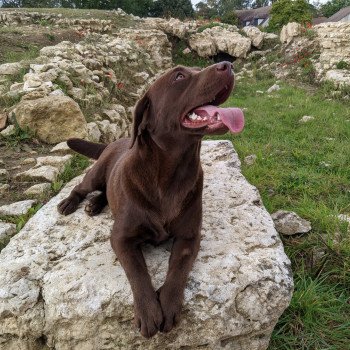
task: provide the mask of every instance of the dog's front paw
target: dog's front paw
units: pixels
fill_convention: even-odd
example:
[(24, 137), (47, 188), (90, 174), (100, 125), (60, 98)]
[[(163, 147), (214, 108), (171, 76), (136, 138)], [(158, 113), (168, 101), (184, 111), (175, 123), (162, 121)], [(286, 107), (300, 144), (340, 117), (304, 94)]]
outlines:
[(161, 306), (163, 314), (163, 322), (160, 331), (165, 333), (168, 332), (179, 323), (182, 306), (182, 302), (183, 298), (181, 293), (180, 293), (174, 288), (169, 287), (164, 284), (157, 292), (159, 296), (159, 299)]
[(75, 196), (70, 196), (58, 203), (57, 209), (59, 213), (64, 215), (68, 215), (76, 211), (80, 202), (79, 198)]
[(135, 307), (134, 305), (135, 313), (135, 319), (134, 317), (136, 327), (139, 328), (141, 333), (144, 337), (149, 338), (153, 336), (157, 333), (161, 326), (163, 319), (162, 310), (158, 300), (157, 300), (155, 292), (154, 296), (150, 298), (144, 298), (139, 301), (135, 301)]

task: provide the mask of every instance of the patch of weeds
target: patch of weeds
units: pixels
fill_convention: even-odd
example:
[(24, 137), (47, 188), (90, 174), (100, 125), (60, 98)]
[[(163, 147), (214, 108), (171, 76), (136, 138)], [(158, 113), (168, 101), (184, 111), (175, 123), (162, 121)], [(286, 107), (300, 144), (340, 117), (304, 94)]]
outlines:
[(13, 106), (20, 102), (21, 98), (21, 95), (17, 94), (2, 94), (4, 95), (0, 95), (0, 107), (5, 109)]
[(0, 29), (0, 34), (10, 34), (21, 35), (23, 34), (22, 30), (21, 30), (16, 27), (3, 27), (1, 28)]
[(269, 349), (283, 350), (300, 349), (347, 349), (350, 341), (350, 320), (348, 316), (350, 313), (350, 308), (346, 288), (328, 284), (323, 277), (314, 279), (303, 273), (295, 275), (295, 288), (293, 298), (289, 307), (279, 320), (278, 325), (273, 333)]
[(44, 27), (48, 27), (52, 25), (52, 24), (49, 20), (43, 19), (39, 19), (41, 20), (37, 21), (37, 24)]
[(263, 45), (261, 49), (262, 50), (272, 49), (276, 47), (276, 45), (280, 45), (280, 41), (278, 36), (276, 39), (272, 39), (266, 40), (266, 38), (263, 42)]
[(219, 26), (223, 27), (224, 25), (222, 23), (216, 22), (212, 22), (205, 24), (197, 28), (197, 33), (200, 33), (209, 28), (211, 28)]
[(304, 58), (299, 61), (299, 65), (301, 68), (301, 77), (304, 82), (311, 84), (315, 83), (316, 77), (316, 71), (310, 58)]
[(266, 58), (266, 62), (270, 64), (274, 62), (278, 62), (281, 61), (281, 54), (278, 52), (272, 52), (270, 53), (265, 56)]
[(0, 252), (7, 246), (10, 241), (10, 237), (8, 237), (0, 241)]
[(44, 33), (45, 37), (47, 37), (50, 42), (54, 42), (56, 38), (54, 34), (50, 33), (45, 33), (45, 35)]
[(39, 56), (39, 52), (40, 50), (38, 46), (31, 44), (23, 44), (21, 48), (25, 50), (19, 51), (5, 51), (3, 61), (9, 63), (14, 62), (18, 62), (23, 60), (28, 61), (26, 60), (31, 60)]
[(54, 194), (57, 194), (65, 184), (71, 180), (75, 177), (81, 174), (90, 164), (90, 162), (88, 158), (79, 154), (74, 154), (71, 160), (65, 167), (63, 171), (58, 177), (56, 181), (52, 183), (51, 188)]
[(68, 95), (68, 87), (64, 82), (59, 80), (55, 80), (53, 83), (57, 86), (57, 88), (61, 90), (65, 95)]
[(350, 86), (346, 85), (342, 85), (338, 86), (333, 82), (328, 80), (322, 82), (319, 86), (319, 92), (326, 98), (330, 98), (343, 101), (346, 103), (350, 103), (346, 101), (343, 100), (346, 99), (347, 101), (350, 95)]
[(187, 54), (183, 53), (183, 50), (189, 46), (184, 42), (177, 39), (173, 39), (172, 42), (172, 54), (173, 60), (176, 65), (181, 65), (191, 67), (206, 67), (210, 65), (215, 63), (213, 59), (209, 58), (203, 58), (199, 56), (198, 55), (195, 51), (191, 51), (191, 52)]
[(339, 61), (336, 65), (336, 68), (342, 70), (349, 70), (350, 68), (350, 64), (347, 62), (343, 60)]
[(20, 143), (31, 140), (34, 136), (28, 129), (26, 130), (21, 129), (16, 121), (15, 122), (15, 133), (10, 136), (4, 137), (6, 147), (11, 148), (18, 146)]
[(12, 223), (16, 225), (16, 229), (18, 233), (24, 226), (31, 217), (42, 207), (42, 203), (39, 203), (30, 208), (27, 213), (19, 216), (2, 216), (1, 215), (0, 220)]
[(307, 37), (310, 40), (312, 40), (316, 38), (317, 36), (317, 32), (313, 29), (309, 28), (305, 27), (307, 28), (302, 28), (301, 32), (301, 36)]
[(274, 77), (273, 73), (269, 70), (259, 70), (255, 68), (253, 70), (253, 75), (258, 81), (262, 81), (270, 79), (273, 79)]

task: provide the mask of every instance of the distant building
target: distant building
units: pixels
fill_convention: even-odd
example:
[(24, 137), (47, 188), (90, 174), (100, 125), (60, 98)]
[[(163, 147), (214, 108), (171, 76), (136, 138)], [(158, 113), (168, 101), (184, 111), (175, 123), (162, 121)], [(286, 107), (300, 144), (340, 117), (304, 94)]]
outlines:
[(350, 6), (346, 6), (348, 7), (345, 7), (340, 10), (327, 19), (327, 22), (350, 22)]
[(243, 27), (250, 25), (255, 26), (260, 26), (265, 27), (268, 25), (270, 12), (271, 10), (271, 6), (264, 6), (266, 7), (262, 7), (254, 9), (249, 9), (239, 10), (235, 11), (236, 14), (239, 20), (239, 25)]

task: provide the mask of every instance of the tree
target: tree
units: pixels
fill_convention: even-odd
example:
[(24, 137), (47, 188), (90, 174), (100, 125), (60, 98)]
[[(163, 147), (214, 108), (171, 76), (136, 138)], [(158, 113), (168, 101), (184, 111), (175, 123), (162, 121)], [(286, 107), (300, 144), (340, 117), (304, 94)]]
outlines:
[(202, 18), (209, 19), (219, 15), (218, 14), (217, 8), (213, 7), (212, 7), (206, 2), (205, 2), (202, 1), (197, 4), (196, 5), (196, 12), (197, 16), (204, 17)]
[(7, 8), (17, 8), (24, 7), (31, 8), (35, 7), (40, 8), (57, 7), (57, 1), (53, 0), (4, 0), (2, 3), (2, 7)]
[(151, 15), (157, 17), (174, 17), (182, 19), (194, 16), (194, 11), (190, 0), (176, 0), (178, 1), (170, 0), (158, 0), (154, 1), (150, 11)]
[(330, 17), (344, 7), (350, 6), (350, 0), (331, 0), (324, 4), (320, 7), (321, 13), (326, 17)]
[(297, 22), (303, 24), (310, 23), (312, 18), (309, 4), (304, 0), (277, 0), (272, 6), (268, 28), (269, 30), (274, 31), (281, 29), (283, 25), (285, 25), (290, 22)]

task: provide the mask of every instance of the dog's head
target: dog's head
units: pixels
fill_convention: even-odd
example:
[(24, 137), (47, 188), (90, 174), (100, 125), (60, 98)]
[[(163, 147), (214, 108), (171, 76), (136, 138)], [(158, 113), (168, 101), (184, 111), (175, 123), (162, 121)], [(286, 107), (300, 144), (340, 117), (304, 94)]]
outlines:
[(244, 124), (243, 112), (237, 108), (218, 108), (218, 106), (227, 100), (234, 86), (234, 76), (231, 63), (227, 62), (222, 62), (204, 69), (179, 66), (168, 71), (156, 80), (136, 106), (134, 114), (132, 145), (139, 136), (148, 133), (159, 145), (172, 144), (200, 138), (207, 134), (222, 134), (228, 131), (235, 132), (242, 131)]

